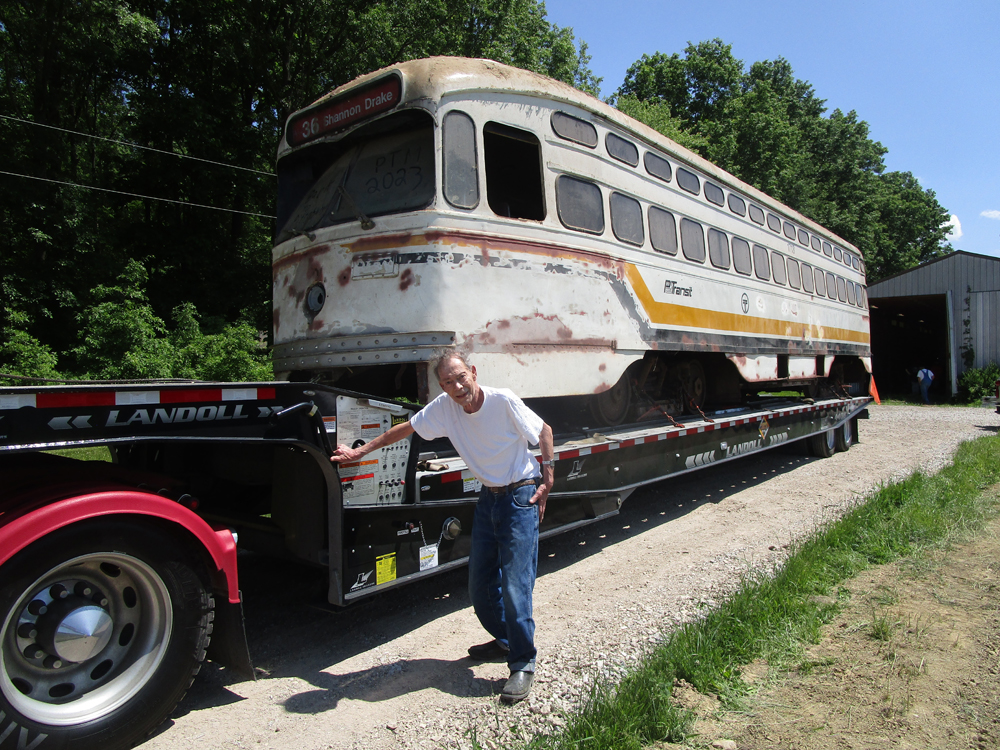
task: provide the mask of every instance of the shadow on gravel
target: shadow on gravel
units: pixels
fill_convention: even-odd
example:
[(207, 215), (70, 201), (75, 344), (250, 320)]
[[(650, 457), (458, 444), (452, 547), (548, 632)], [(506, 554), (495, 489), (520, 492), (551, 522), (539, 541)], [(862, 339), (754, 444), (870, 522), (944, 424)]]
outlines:
[[(465, 569), (452, 570), (367, 599), (341, 609), (326, 603), (327, 571), (245, 552), (240, 554), (239, 564), (249, 649), (260, 678), (299, 677), (320, 689), (289, 698), (287, 710), (298, 713), (312, 713), (332, 709), (342, 697), (376, 701), (425, 688), (458, 685), (463, 696), (489, 695), (493, 689), (491, 681), (474, 679), (462, 660), (455, 662), (432, 660), (403, 660), (347, 676), (327, 675), (327, 668), (392, 641), (413, 630), (470, 606)], [(815, 461), (794, 444), (760, 454), (740, 458), (705, 471), (700, 470), (636, 490), (623, 505), (619, 515), (577, 530), (541, 542), (538, 574), (540, 578), (689, 513), (705, 503), (717, 503), (742, 490)], [(240, 681), (240, 677), (209, 661), (204, 667), (175, 716), (241, 700), (226, 687)], [(399, 679), (382, 680), (389, 670), (397, 670)], [(461, 667), (462, 674), (449, 673)]]
[(391, 663), (343, 675), (333, 675), (321, 672), (308, 680), (319, 689), (290, 696), (283, 704), (287, 712), (299, 714), (315, 714), (334, 709), (342, 699), (377, 702), (391, 699), (428, 688), (433, 688), (461, 698), (489, 696), (496, 681), (475, 676), (470, 667), (472, 662), (466, 659), (451, 661), (432, 659), (402, 659)]

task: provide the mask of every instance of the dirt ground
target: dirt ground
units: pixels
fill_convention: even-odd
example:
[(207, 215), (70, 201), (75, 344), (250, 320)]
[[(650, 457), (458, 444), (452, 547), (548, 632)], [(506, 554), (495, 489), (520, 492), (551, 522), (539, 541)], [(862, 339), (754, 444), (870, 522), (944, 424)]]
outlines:
[[(637, 490), (614, 518), (543, 541), (534, 601), (539, 657), (535, 686), (529, 699), (512, 708), (502, 707), (496, 697), (508, 674), (504, 664), (477, 664), (466, 658), (466, 647), (487, 640), (469, 605), (465, 570), (450, 571), (340, 610), (326, 604), (324, 572), (241, 554), (241, 577), (250, 650), (260, 675), (256, 681), (240, 681), (210, 662), (175, 713), (143, 746), (144, 750), (232, 748), (363, 749), (470, 748), (473, 734), (486, 747), (504, 747), (513, 738), (558, 728), (596, 680), (614, 680), (668, 630), (694, 617), (750, 566), (778, 560), (790, 541), (805, 535), (874, 486), (919, 468), (935, 472), (963, 440), (998, 432), (1000, 416), (987, 409), (885, 406), (871, 408), (871, 420), (860, 422), (860, 445), (827, 459), (809, 458), (793, 446), (746, 457)], [(912, 661), (905, 651), (907, 628), (898, 627), (889, 642), (874, 644), (873, 659), (892, 665), (863, 695), (861, 683), (820, 664), (814, 674), (843, 680), (859, 692), (855, 702), (880, 699), (891, 687), (891, 710), (885, 725), (910, 719), (916, 699), (900, 714), (910, 684), (928, 682), (916, 656), (915, 678), (890, 677)], [(790, 747), (777, 739), (781, 719), (762, 715), (760, 722), (747, 721), (741, 741), (749, 747)], [(843, 632), (872, 617), (861, 584), (848, 601), (859, 608)], [(918, 628), (952, 627), (944, 618), (924, 618)], [(976, 643), (972, 635), (961, 638), (950, 659)], [(844, 720), (853, 732), (860, 720), (854, 708)], [(885, 605), (886, 611), (905, 621), (901, 604)], [(939, 700), (926, 710), (954, 711)], [(901, 654), (894, 662), (883, 658), (890, 647)], [(952, 584), (939, 586), (938, 595), (952, 596)], [(899, 583), (899, 603), (912, 597)], [(936, 664), (926, 676), (936, 679), (942, 670)]]
[(687, 685), (677, 685), (674, 696), (700, 715), (690, 745), (722, 747), (725, 740), (733, 741), (739, 750), (769, 749), (798, 750), (913, 748), (992, 750), (1000, 745), (1000, 520), (972, 541), (873, 569), (839, 586), (840, 613), (824, 630), (819, 643), (807, 649), (796, 669), (769, 676), (767, 663), (752, 664), (747, 675), (759, 688), (739, 712), (721, 712), (712, 697), (700, 695)]

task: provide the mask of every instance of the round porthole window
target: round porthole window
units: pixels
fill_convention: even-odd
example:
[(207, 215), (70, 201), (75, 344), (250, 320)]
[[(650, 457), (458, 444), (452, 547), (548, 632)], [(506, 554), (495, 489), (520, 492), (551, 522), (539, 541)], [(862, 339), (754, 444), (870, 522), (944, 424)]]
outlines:
[(308, 311), (313, 315), (317, 315), (324, 305), (326, 298), (326, 293), (324, 285), (319, 283), (310, 287), (307, 292), (306, 299), (306, 306)]

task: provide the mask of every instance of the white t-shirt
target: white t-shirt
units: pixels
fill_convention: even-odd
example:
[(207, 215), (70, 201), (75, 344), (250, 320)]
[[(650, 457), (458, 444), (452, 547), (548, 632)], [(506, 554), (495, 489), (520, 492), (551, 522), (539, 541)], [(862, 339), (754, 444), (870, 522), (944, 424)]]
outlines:
[(425, 440), (447, 437), (474, 475), (486, 486), (501, 486), (539, 476), (538, 465), (527, 446), (538, 444), (544, 422), (509, 390), (480, 386), (484, 394), (483, 406), (471, 415), (445, 393), (441, 394), (411, 418), (410, 425)]

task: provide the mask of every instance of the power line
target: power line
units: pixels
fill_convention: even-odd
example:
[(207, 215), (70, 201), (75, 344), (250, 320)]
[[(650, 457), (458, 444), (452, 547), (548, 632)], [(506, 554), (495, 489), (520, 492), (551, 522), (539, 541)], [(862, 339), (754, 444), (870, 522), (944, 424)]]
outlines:
[(0, 174), (21, 177), (27, 179), (67, 186), (74, 188), (99, 191), (136, 198), (165, 202), (186, 206), (203, 208), (232, 213), (272, 219), (277, 218), (273, 215), (230, 209), (178, 200), (137, 194), (93, 186), (84, 185), (0, 170)]
[(274, 177), (274, 173), (239, 166), (174, 152), (153, 148), (130, 142), (122, 141), (71, 130), (11, 116), (0, 114), (0, 118), (66, 133), (131, 147), (185, 159), (190, 159), (205, 163), (267, 176)]

